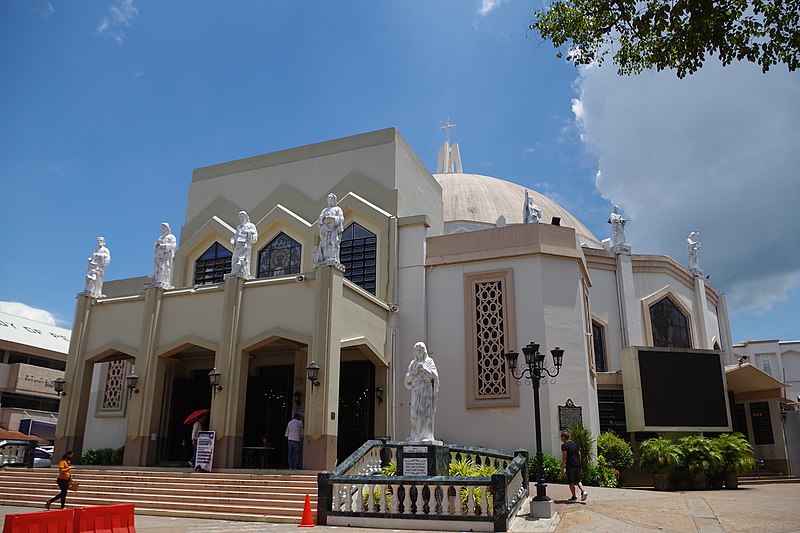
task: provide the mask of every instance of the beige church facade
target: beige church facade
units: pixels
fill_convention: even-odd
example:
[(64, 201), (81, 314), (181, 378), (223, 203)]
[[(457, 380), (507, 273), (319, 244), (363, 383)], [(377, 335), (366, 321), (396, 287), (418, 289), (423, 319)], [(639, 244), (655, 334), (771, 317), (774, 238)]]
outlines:
[[(285, 465), (284, 427), (295, 411), (304, 414), (303, 468), (330, 469), (370, 437), (403, 440), (409, 433), (409, 396), (404, 376), (415, 342), (424, 341), (437, 366), (441, 384), (435, 426), (436, 439), (509, 450), (534, 447), (533, 389), (512, 377), (502, 355), (535, 341), (545, 350), (564, 348), (564, 365), (556, 381), (541, 387), (545, 452), (558, 451), (562, 407), (579, 406), (579, 419), (595, 434), (610, 428), (624, 433), (653, 431), (652, 422), (630, 425), (638, 398), (623, 370), (630, 346), (694, 352), (717, 358), (724, 392), (724, 364), (733, 360), (724, 296), (706, 281), (671, 258), (610, 249), (570, 213), (545, 196), (529, 191), (542, 213), (541, 223), (523, 224), (524, 187), (502, 180), (460, 172), (460, 165), (446, 164), (432, 175), (396, 130), (392, 128), (194, 170), (175, 260), (172, 289), (145, 288), (146, 277), (105, 282), (103, 298), (78, 296), (56, 438), (57, 450), (125, 446), (125, 465), (177, 464), (188, 459), (186, 415), (195, 409), (210, 409), (209, 428), (217, 433), (214, 468), (250, 467), (248, 450), (266, 448), (271, 468)], [(345, 272), (331, 266), (313, 267), (313, 249), (318, 241), (318, 217), (332, 191), (345, 217), (340, 253)], [(251, 257), (253, 280), (230, 276), (231, 238), (243, 209), (259, 232)], [(120, 410), (103, 410), (106, 375), (121, 372), (139, 377)], [(724, 418), (689, 428), (698, 431), (725, 431), (733, 427), (726, 398)], [(318, 380), (307, 380), (307, 366), (319, 366)], [(219, 372), (219, 387), (208, 385), (211, 371)]]

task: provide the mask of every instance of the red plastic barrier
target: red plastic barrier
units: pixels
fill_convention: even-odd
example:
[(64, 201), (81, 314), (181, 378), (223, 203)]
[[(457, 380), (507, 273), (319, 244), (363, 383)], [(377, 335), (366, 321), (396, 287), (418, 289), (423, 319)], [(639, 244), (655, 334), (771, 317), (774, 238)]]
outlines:
[(121, 504), (123, 505), (100, 506), (86, 507), (75, 509), (74, 514), (74, 527), (72, 531), (76, 533), (90, 532), (95, 533), (135, 533), (134, 514), (134, 504)]
[(74, 513), (72, 509), (39, 512), (20, 514), (10, 514), (6, 515), (4, 524), (3, 533), (73, 533), (73, 523)]

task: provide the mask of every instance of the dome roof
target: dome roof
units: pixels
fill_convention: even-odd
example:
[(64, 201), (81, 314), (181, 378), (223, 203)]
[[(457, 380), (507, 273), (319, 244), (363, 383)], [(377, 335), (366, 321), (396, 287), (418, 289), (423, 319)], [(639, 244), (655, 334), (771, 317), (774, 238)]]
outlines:
[(444, 221), (446, 225), (461, 222), (490, 227), (494, 226), (501, 215), (505, 217), (506, 223), (511, 224), (523, 223), (523, 211), (526, 189), (542, 212), (541, 222), (548, 223), (555, 217), (561, 217), (561, 225), (575, 229), (579, 243), (602, 249), (600, 242), (587, 227), (569, 212), (551, 199), (537, 192), (514, 183), (483, 175), (458, 173), (433, 174), (441, 186), (444, 209)]

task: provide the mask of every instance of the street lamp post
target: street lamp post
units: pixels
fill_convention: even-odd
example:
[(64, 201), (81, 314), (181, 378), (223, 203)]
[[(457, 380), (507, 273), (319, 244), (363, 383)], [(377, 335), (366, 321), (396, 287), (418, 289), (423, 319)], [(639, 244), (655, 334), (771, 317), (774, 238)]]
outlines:
[(549, 379), (555, 384), (555, 377), (559, 374), (563, 361), (564, 350), (557, 347), (551, 351), (553, 362), (553, 367), (549, 366), (545, 360), (545, 354), (539, 352), (540, 345), (532, 342), (522, 348), (525, 360), (525, 367), (521, 368), (519, 374), (516, 373), (518, 352), (509, 352), (504, 354), (513, 377), (517, 380), (518, 386), (524, 378), (524, 381), (533, 385), (535, 416), (536, 455), (537, 460), (536, 475), (536, 496), (533, 501), (551, 501), (546, 492), (546, 485), (544, 477), (539, 391), (540, 385)]

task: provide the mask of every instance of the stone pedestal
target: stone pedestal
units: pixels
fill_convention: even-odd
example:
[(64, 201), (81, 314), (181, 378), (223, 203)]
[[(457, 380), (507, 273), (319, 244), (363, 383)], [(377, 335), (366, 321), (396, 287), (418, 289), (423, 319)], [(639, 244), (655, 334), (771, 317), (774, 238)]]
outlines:
[(449, 469), (450, 451), (449, 447), (440, 445), (418, 444), (409, 444), (398, 447), (397, 462), (397, 476), (445, 476), (449, 475)]
[(530, 505), (530, 518), (545, 518), (549, 519), (553, 517), (555, 513), (554, 501), (551, 499), (543, 501), (531, 500)]

